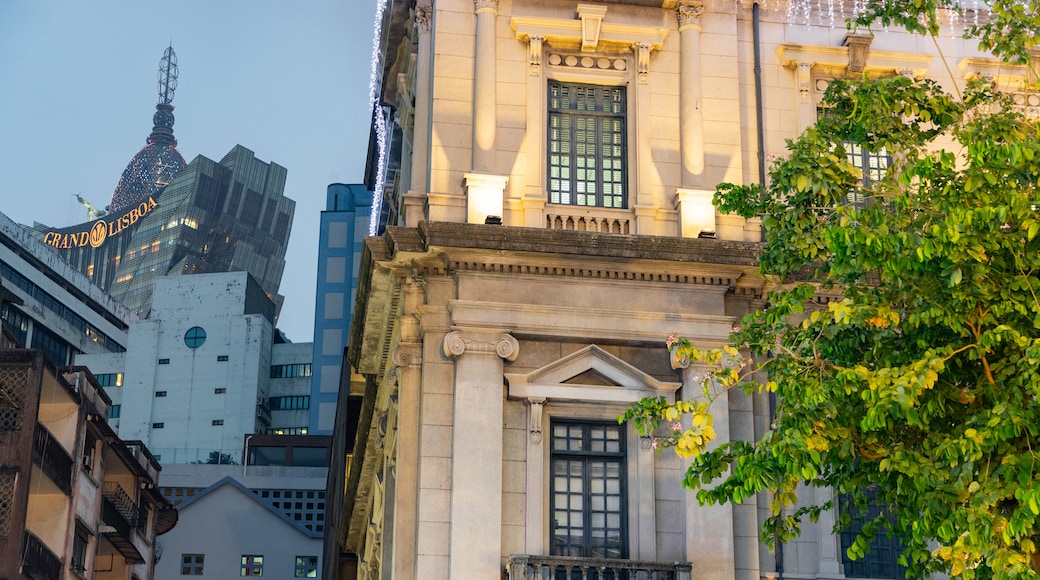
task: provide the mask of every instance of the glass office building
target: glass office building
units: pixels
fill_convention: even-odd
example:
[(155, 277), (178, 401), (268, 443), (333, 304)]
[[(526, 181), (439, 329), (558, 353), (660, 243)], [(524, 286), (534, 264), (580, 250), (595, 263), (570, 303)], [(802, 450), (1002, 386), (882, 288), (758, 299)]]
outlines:
[(106, 213), (91, 206), (90, 221), (59, 229), (36, 223), (32, 232), (77, 269), (140, 317), (149, 316), (153, 281), (158, 276), (212, 272), (249, 271), (280, 310), (284, 298), (278, 293), (296, 203), (283, 195), (287, 169), (273, 163), (260, 162), (249, 149), (237, 144), (218, 163), (201, 155), (186, 164), (177, 149), (173, 131), (172, 87), (176, 85), (176, 57), (170, 47), (164, 55), (160, 69), (159, 100), (147, 144), (130, 161), (120, 179)]

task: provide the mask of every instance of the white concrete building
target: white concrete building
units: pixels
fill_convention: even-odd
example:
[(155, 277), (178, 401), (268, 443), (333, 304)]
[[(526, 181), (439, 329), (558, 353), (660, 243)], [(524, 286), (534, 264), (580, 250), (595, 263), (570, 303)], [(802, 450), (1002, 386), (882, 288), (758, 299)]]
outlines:
[[(81, 356), (77, 360), (114, 384), (109, 389), (114, 408), (111, 420), (123, 437), (145, 441), (164, 464), (203, 462), (241, 462), (245, 435), (280, 431), (305, 435), (309, 397), (311, 344), (278, 343), (272, 323), (275, 306), (246, 271), (158, 278), (153, 292), (151, 317), (130, 324), (127, 352)], [(271, 409), (271, 397), (276, 397), (277, 411)]]

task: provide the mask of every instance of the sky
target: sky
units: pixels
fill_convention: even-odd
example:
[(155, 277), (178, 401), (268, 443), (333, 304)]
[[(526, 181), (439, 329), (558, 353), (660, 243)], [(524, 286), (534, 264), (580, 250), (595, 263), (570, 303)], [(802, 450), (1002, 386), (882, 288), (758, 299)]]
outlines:
[(179, 63), (179, 80), (174, 100), (178, 149), (187, 162), (199, 155), (218, 161), (237, 143), (251, 149), (259, 160), (277, 163), (287, 169), (285, 195), (297, 202), (281, 289), (285, 299), (278, 325), (294, 343), (313, 340), (318, 225), (329, 183), (361, 183), (369, 134), (369, 81), (375, 0), (181, 0), (174, 2), (135, 0), (0, 0), (0, 211), (23, 225), (38, 221), (57, 228), (87, 221), (86, 208), (75, 200), (78, 193), (99, 208), (108, 204), (122, 171), (150, 134), (157, 96), (157, 72), (164, 49), (172, 43)]

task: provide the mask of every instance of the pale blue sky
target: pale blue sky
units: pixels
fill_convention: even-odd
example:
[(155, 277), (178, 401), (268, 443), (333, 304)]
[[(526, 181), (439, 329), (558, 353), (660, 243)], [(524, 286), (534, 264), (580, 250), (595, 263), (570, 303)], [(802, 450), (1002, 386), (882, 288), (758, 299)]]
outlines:
[(178, 148), (188, 162), (199, 154), (218, 161), (236, 142), (253, 150), (258, 159), (287, 167), (286, 195), (298, 202), (281, 289), (286, 298), (279, 325), (295, 343), (312, 341), (318, 219), (325, 202), (325, 187), (332, 182), (358, 183), (362, 180), (368, 136), (368, 78), (376, 0), (181, 0), (174, 2), (118, 0), (0, 0), (0, 210), (17, 222), (65, 226), (86, 221), (86, 210), (73, 197), (78, 193), (101, 208), (108, 203), (123, 169), (148, 136), (157, 96), (156, 77), (160, 59), (171, 39), (180, 64), (179, 85), (174, 99)]

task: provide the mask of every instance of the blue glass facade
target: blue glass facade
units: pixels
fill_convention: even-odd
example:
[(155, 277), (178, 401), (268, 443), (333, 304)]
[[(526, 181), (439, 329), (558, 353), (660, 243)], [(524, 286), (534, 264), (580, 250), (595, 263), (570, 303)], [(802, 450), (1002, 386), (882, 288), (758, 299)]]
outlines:
[(330, 184), (328, 188), (326, 210), (322, 212), (320, 223), (313, 347), (313, 370), (311, 378), (310, 420), (309, 435), (332, 435), (344, 352), (347, 342), (358, 281), (358, 269), (363, 241), (368, 231), (373, 194), (365, 185)]

